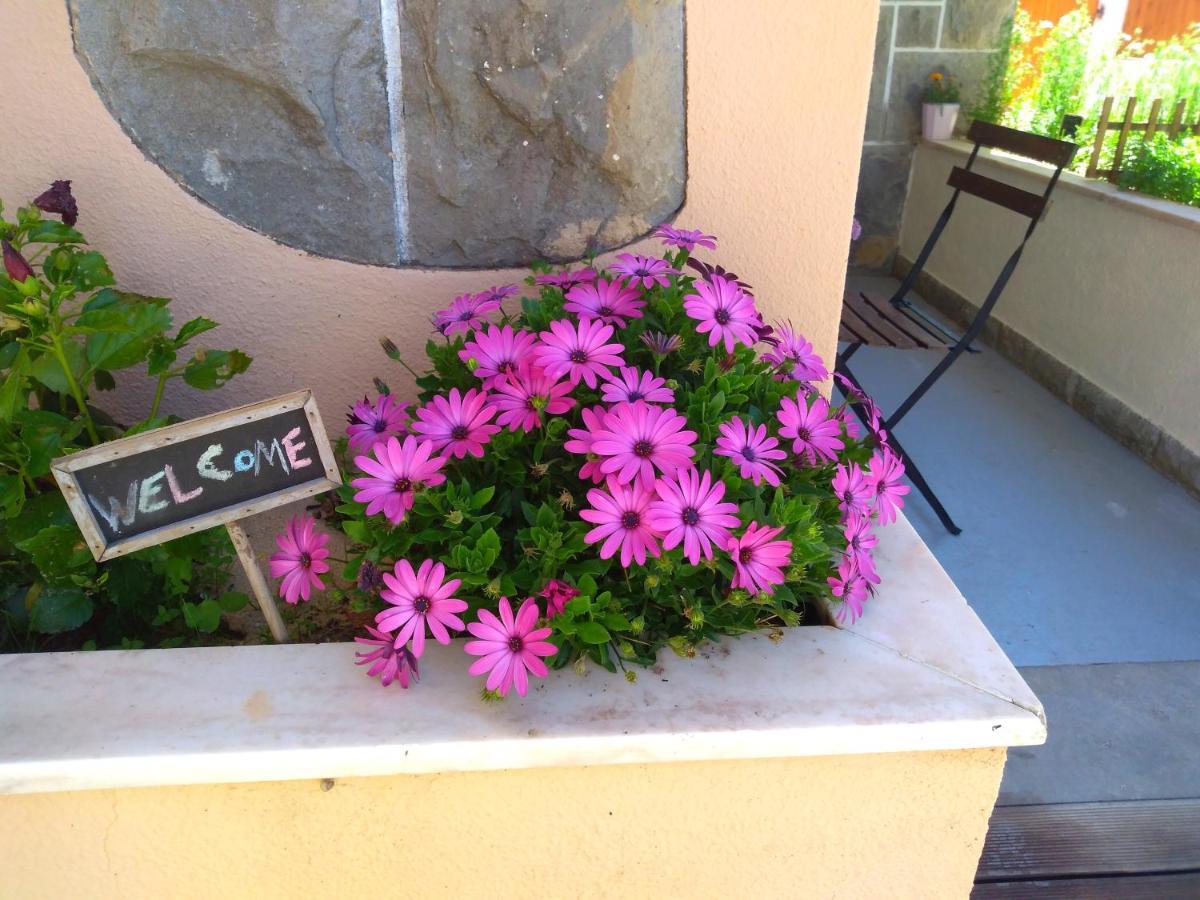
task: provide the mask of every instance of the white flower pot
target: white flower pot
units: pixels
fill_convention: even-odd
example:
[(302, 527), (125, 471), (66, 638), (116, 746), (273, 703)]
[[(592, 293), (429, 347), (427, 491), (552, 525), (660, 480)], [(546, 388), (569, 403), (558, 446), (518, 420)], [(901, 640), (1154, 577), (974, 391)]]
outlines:
[(960, 107), (960, 103), (924, 103), (922, 109), (922, 132), (925, 139), (932, 140), (946, 140), (952, 137)]

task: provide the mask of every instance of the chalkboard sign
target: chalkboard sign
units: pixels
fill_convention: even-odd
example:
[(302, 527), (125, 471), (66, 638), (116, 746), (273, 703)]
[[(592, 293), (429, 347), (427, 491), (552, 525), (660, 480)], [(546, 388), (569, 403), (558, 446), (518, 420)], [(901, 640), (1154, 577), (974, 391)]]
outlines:
[(337, 486), (341, 479), (311, 392), (303, 391), (103, 444), (55, 461), (51, 468), (97, 562), (220, 524), (225, 524)]

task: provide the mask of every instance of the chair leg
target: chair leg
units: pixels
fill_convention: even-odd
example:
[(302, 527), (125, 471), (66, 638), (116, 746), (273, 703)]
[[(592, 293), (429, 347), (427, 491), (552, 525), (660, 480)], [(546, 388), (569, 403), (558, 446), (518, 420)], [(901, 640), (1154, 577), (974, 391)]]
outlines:
[[(916, 465), (889, 428), (888, 433), (888, 444), (901, 459), (905, 467), (905, 473), (936, 514), (939, 520), (950, 534), (957, 536), (961, 533), (961, 529), (953, 520)], [(837, 368), (855, 387), (862, 391), (862, 386), (843, 361)], [(860, 404), (851, 400), (850, 405), (855, 414), (866, 428), (870, 428), (868, 419)]]

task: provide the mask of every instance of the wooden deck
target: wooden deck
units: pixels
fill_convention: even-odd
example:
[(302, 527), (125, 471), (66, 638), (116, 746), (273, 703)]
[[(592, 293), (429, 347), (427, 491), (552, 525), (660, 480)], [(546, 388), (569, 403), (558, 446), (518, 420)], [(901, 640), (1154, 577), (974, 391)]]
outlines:
[(1180, 799), (997, 807), (994, 811), (972, 894), (976, 900), (1011, 900), (1015, 898), (1154, 898), (1158, 900), (1200, 897), (1200, 799)]

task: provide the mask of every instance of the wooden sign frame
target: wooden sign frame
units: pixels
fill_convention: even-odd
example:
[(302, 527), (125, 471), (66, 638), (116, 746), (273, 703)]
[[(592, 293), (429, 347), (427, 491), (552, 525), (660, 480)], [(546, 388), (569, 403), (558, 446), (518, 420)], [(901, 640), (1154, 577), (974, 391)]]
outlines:
[[(303, 390), (288, 395), (254, 403), (113, 441), (54, 460), (50, 467), (96, 561), (101, 562), (221, 524), (228, 525), (246, 517), (336, 488), (342, 483), (333, 452), (311, 391)], [(233, 505), (192, 517), (117, 541), (108, 542), (101, 531), (95, 513), (83, 495), (76, 474), (80, 470), (164, 446), (303, 408), (310, 425), (322, 473), (311, 480), (264, 495), (249, 503)]]

